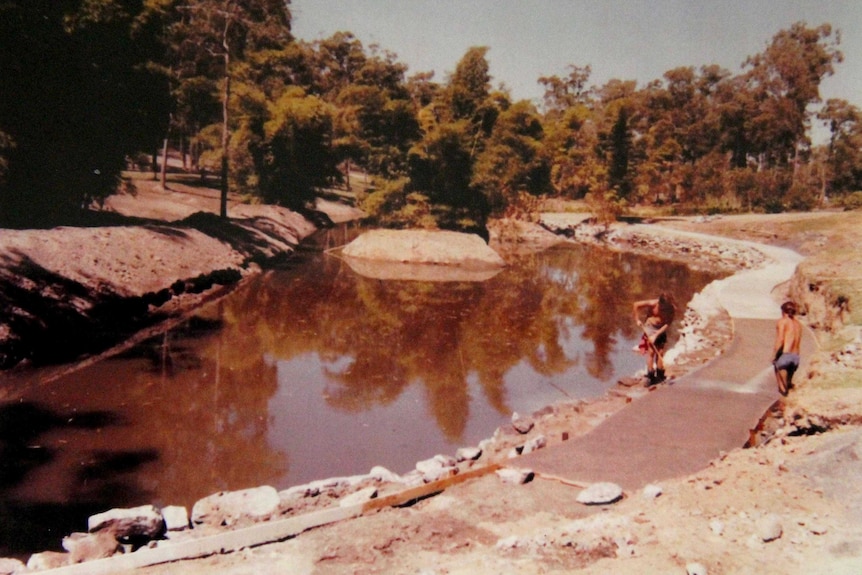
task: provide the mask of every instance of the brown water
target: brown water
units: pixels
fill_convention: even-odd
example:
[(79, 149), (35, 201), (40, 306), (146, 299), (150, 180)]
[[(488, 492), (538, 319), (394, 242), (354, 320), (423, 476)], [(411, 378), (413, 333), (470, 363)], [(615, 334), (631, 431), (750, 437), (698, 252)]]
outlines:
[(86, 516), (111, 508), (147, 504), (188, 506), (214, 492), (267, 484), (282, 488), (320, 478), (366, 473), (376, 464), (403, 474), (421, 459), (477, 443), (511, 418), (512, 412), (529, 413), (555, 401), (596, 396), (643, 366), (642, 358), (631, 350), (640, 335), (632, 320), (631, 302), (667, 290), (675, 294), (681, 307), (715, 276), (659, 260), (571, 245), (521, 259), (484, 282), (383, 281), (358, 275), (339, 257), (307, 249), (285, 269), (269, 272), (201, 311), (187, 323), (127, 352), (48, 384), (21, 386), (0, 409), (0, 555), (57, 548), (63, 535), (86, 528)]

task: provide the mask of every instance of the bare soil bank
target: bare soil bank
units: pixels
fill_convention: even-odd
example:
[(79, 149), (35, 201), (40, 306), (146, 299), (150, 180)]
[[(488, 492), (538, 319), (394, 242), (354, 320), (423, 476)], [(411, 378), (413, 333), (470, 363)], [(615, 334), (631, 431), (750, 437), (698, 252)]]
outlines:
[(138, 194), (111, 197), (103, 212), (93, 214), (93, 227), (64, 227), (47, 230), (4, 230), (0, 240), (3, 251), (0, 268), (0, 369), (64, 363), (104, 351), (148, 328), (177, 317), (206, 300), (220, 296), (243, 278), (258, 272), (262, 264), (290, 256), (297, 244), (324, 224), (356, 216), (355, 210), (329, 202), (320, 202), (321, 213), (304, 216), (280, 207), (229, 203), (230, 221), (218, 219), (218, 191), (173, 182), (167, 191), (151, 180), (138, 180)]

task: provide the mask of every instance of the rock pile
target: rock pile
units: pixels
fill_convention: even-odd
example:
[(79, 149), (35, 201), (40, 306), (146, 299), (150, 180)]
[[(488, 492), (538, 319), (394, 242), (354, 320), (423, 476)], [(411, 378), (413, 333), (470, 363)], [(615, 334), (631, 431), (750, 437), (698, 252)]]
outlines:
[[(313, 510), (356, 507), (378, 497), (381, 492), (391, 495), (423, 485), (440, 483), (476, 466), (486, 453), (483, 446), (458, 448), (455, 457), (439, 454), (416, 463), (415, 469), (403, 475), (399, 475), (379, 466), (372, 469), (368, 474), (324, 479), (278, 491), (270, 486), (214, 493), (197, 501), (190, 512), (183, 506), (168, 506), (160, 509), (150, 505), (124, 509), (114, 509), (89, 517), (87, 533), (74, 533), (61, 540), (65, 552), (46, 551), (33, 554), (26, 564), (16, 559), (0, 559), (0, 575), (4, 575), (57, 568), (134, 552), (140, 549), (155, 549), (261, 523), (303, 515)], [(490, 470), (496, 469), (501, 482), (520, 485), (533, 479), (532, 470), (486, 466)], [(526, 435), (534, 426), (534, 419), (513, 414), (512, 434)], [(520, 446), (520, 452), (543, 448), (547, 442), (543, 435), (535, 435)]]

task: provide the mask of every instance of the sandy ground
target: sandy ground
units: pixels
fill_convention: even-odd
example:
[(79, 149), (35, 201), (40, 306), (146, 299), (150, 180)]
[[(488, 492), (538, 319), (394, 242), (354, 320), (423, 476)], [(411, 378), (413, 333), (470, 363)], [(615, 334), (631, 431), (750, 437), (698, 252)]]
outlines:
[[(473, 573), (862, 573), (862, 494), (856, 479), (862, 471), (862, 394), (858, 384), (859, 328), (850, 321), (838, 330), (817, 332), (822, 348), (810, 372), (798, 378), (798, 386), (768, 420), (755, 448), (731, 451), (697, 474), (667, 481), (648, 492), (629, 493), (614, 505), (586, 506), (576, 501), (581, 488), (546, 478), (536, 478), (526, 484), (508, 484), (493, 474), (465, 482), (407, 507), (387, 508), (361, 517), (306, 531), (295, 538), (227, 554), (145, 568), (135, 572), (148, 574), (249, 573)], [(505, 461), (510, 448), (539, 433), (555, 439), (584, 433), (644, 392), (643, 388), (619, 386), (605, 397), (589, 403), (553, 406), (534, 416), (536, 426), (527, 437), (502, 427), (488, 444), (480, 462)], [(710, 221), (683, 219), (662, 223), (663, 227), (729, 235), (790, 246), (809, 256), (823, 247), (822, 238), (808, 234), (814, 223), (799, 229), (787, 225), (795, 216), (778, 219), (723, 218)], [(714, 246), (674, 239), (659, 240), (622, 233), (617, 248), (659, 252), (700, 266), (747, 270), (761, 264), (757, 255), (716, 242)], [(673, 368), (682, 372), (715, 357), (732, 326), (727, 314), (705, 302), (700, 313), (685, 317), (701, 343), (678, 357)], [(179, 199), (150, 185), (135, 198), (119, 196), (108, 207), (126, 215), (147, 208), (149, 218), (191, 213), (213, 197), (190, 188)], [(508, 249), (531, 249), (558, 240), (537, 229), (515, 234), (518, 223), (507, 223), (497, 237), (509, 242)], [(290, 513), (301, 513), (338, 504), (335, 490), (300, 503)], [(858, 216), (846, 223), (831, 224), (817, 234), (861, 234)], [(858, 277), (861, 267), (845, 265), (839, 274)], [(837, 381), (845, 385), (821, 385), (820, 381)], [(108, 243), (101, 259), (110, 260)]]

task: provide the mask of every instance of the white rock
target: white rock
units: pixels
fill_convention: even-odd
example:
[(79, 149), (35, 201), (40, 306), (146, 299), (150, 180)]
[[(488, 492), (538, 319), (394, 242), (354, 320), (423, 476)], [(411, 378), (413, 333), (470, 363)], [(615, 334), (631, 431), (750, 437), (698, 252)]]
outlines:
[(815, 535), (821, 535), (826, 534), (828, 530), (826, 526), (820, 523), (814, 522), (808, 525), (809, 532)]
[(517, 536), (514, 535), (498, 540), (495, 547), (499, 550), (503, 550), (514, 549), (521, 545), (521, 539)]
[(315, 497), (319, 495), (320, 491), (319, 487), (308, 484), (303, 485), (293, 486), (279, 492), (279, 497), (284, 501), (289, 501), (295, 499), (299, 499), (307, 497)]
[(757, 532), (762, 541), (769, 542), (777, 539), (781, 537), (783, 532), (783, 527), (779, 517), (774, 514), (770, 514), (761, 518), (757, 523)]
[(88, 517), (88, 529), (90, 533), (106, 529), (111, 531), (117, 539), (133, 536), (142, 536), (152, 538), (160, 536), (164, 531), (164, 520), (162, 515), (152, 504), (138, 507), (126, 509), (114, 509)]
[(424, 475), (437, 472), (442, 468), (446, 467), (440, 460), (435, 457), (417, 462), (414, 468)]
[(438, 467), (440, 468), (433, 469), (421, 474), (422, 479), (424, 483), (430, 483), (448, 478), (458, 474), (458, 470), (457, 467)]
[(378, 491), (376, 487), (369, 487), (346, 496), (339, 501), (339, 506), (346, 507), (362, 503), (377, 497)]
[(229, 492), (220, 492), (197, 501), (194, 505), (192, 511), (192, 522), (196, 524), (206, 523), (212, 525), (231, 524), (243, 517), (247, 517), (255, 519), (265, 517), (275, 512), (278, 508), (281, 500), (277, 491), (272, 486), (263, 486), (254, 488)]
[(416, 470), (412, 470), (402, 476), (402, 481), (405, 486), (410, 487), (415, 487), (424, 484), (425, 480), (423, 474)]
[(112, 532), (104, 530), (94, 533), (74, 533), (63, 538), (62, 543), (62, 547), (69, 552), (69, 559), (70, 563), (77, 563), (110, 557), (119, 549), (120, 545)]
[(69, 565), (70, 555), (66, 553), (62, 553), (50, 551), (43, 552), (32, 554), (28, 560), (26, 566), (29, 571), (39, 571), (53, 569)]
[(543, 435), (538, 435), (525, 443), (523, 447), (522, 454), (527, 454), (542, 448), (547, 445), (547, 438)]
[(181, 531), (186, 529), (190, 526), (188, 510), (183, 506), (167, 506), (161, 510), (165, 522), (165, 526), (168, 531)]
[(708, 572), (706, 568), (703, 564), (696, 562), (691, 562), (686, 564), (686, 571), (687, 575), (708, 575)]
[(503, 483), (512, 484), (518, 485), (523, 484), (529, 481), (534, 477), (534, 473), (531, 469), (511, 468), (505, 468), (497, 470), (496, 473)]
[(10, 575), (22, 572), (26, 569), (26, 565), (18, 559), (10, 558), (0, 558), (0, 575)]
[(375, 466), (370, 471), (368, 476), (381, 482), (398, 483), (402, 482), (402, 478), (397, 474), (381, 466)]
[(471, 460), (474, 461), (479, 459), (483, 452), (481, 448), (475, 447), (461, 447), (456, 452), (456, 459), (458, 462)]
[(534, 426), (534, 422), (531, 418), (522, 416), (516, 412), (513, 412), (512, 417), (512, 424), (515, 430), (522, 434), (528, 433)]
[(642, 489), (642, 494), (645, 499), (655, 499), (663, 494), (663, 490), (661, 486), (654, 484), (648, 484)]
[(597, 505), (613, 503), (622, 498), (623, 494), (623, 490), (619, 485), (608, 482), (599, 482), (591, 485), (579, 493), (577, 497), (578, 502), (588, 505)]
[(439, 454), (435, 455), (433, 459), (439, 462), (442, 467), (456, 467), (457, 463), (456, 459), (448, 455)]

